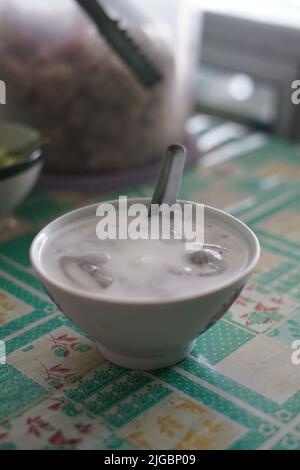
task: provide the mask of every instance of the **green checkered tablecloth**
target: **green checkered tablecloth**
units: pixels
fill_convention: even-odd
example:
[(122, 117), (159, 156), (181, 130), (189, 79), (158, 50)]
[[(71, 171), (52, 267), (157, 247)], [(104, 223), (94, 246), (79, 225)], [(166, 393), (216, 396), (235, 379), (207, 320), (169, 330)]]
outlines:
[[(0, 365), (0, 449), (226, 449), (300, 449), (300, 367), (291, 363), (292, 342), (300, 337), (300, 156), (298, 150), (278, 141), (268, 141), (261, 148), (211, 167), (196, 165), (185, 174), (181, 197), (227, 209), (250, 225), (259, 237), (263, 250), (260, 263), (250, 282), (227, 314), (199, 339), (191, 355), (175, 367), (147, 373), (126, 370), (106, 362), (97, 351), (90, 339), (65, 317), (51, 301), (31, 271), (28, 256), (29, 245), (37, 230), (50, 220), (73, 207), (116, 196), (117, 194), (33, 193), (15, 213), (13, 225), (0, 234), (0, 339), (4, 341), (7, 355), (6, 364)], [(151, 194), (152, 185), (143, 185), (122, 193), (142, 196)]]

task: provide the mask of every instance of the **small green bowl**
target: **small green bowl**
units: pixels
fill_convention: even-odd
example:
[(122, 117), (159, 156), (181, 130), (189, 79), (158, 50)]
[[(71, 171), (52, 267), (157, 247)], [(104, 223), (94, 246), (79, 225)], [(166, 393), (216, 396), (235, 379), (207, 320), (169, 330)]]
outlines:
[[(5, 121), (0, 121), (0, 214), (0, 218), (9, 214), (26, 196), (31, 191), (37, 180), (41, 171), (43, 162), (43, 156), (41, 146), (38, 144), (42, 142), (40, 133), (36, 130), (30, 127), (13, 122)], [(3, 154), (9, 154), (9, 164), (7, 164), (7, 156)], [(3, 164), (1, 164), (1, 152)]]
[[(0, 121), (0, 179), (14, 175), (29, 168), (42, 158), (42, 152), (38, 144), (41, 140), (41, 136), (39, 132), (33, 128), (12, 122), (6, 121)], [(7, 159), (10, 162), (7, 164)]]

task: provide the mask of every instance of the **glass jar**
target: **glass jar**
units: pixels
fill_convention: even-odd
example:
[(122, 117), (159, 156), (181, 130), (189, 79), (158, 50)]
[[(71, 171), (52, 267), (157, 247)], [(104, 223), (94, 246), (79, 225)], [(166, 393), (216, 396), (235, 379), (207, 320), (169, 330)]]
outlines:
[(37, 127), (49, 141), (46, 151), (45, 167), (48, 172), (65, 173), (95, 172), (105, 170), (122, 170), (140, 165), (160, 157), (166, 146), (183, 138), (185, 121), (190, 113), (193, 100), (193, 82), (198, 47), (198, 24), (187, 1), (165, 0), (121, 0), (102, 0), (101, 4), (113, 17), (117, 17), (137, 44), (162, 74), (163, 78), (154, 88), (147, 88), (141, 83), (101, 35), (95, 26), (74, 0), (0, 0), (0, 79), (5, 80), (7, 91), (7, 104), (1, 107), (1, 117), (7, 117)]

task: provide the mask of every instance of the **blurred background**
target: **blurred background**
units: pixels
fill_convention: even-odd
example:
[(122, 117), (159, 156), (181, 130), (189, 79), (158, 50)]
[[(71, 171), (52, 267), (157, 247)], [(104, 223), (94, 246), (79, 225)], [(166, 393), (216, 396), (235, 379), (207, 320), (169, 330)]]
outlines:
[(240, 2), (232, 0), (218, 1), (201, 1), (202, 7), (205, 11), (203, 36), (202, 63), (198, 73), (198, 107), (211, 113), (221, 115), (273, 133), (279, 136), (300, 139), (299, 110), (291, 103), (291, 83), (299, 77), (300, 53), (298, 45), (300, 37), (300, 0), (267, 0), (263, 2), (257, 0)]
[[(221, 159), (242, 146), (246, 148), (258, 145), (266, 134), (295, 141), (300, 140), (300, 107), (291, 103), (292, 82), (300, 78), (300, 0), (245, 1), (229, 0), (103, 0), (79, 1), (71, 0), (0, 0), (0, 79), (6, 83), (6, 105), (0, 105), (0, 118), (2, 122), (7, 119), (31, 126), (40, 131), (45, 142), (45, 163), (40, 184), (49, 189), (64, 188), (88, 189), (116, 186), (153, 178), (157, 171), (157, 163), (169, 142), (184, 142), (188, 148), (190, 161), (203, 157)], [(85, 8), (92, 3), (100, 5), (101, 11)]]

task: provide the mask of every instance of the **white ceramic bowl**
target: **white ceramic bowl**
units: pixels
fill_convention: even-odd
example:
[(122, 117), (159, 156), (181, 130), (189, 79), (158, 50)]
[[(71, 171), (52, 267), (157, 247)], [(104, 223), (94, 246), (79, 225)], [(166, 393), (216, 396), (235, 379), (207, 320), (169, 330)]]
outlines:
[[(42, 169), (42, 153), (39, 148), (25, 159), (10, 166), (4, 167), (0, 167), (0, 219), (8, 215), (24, 199), (34, 186)], [(15, 149), (22, 148), (27, 145), (38, 140), (40, 135), (37, 131), (29, 127), (14, 123), (5, 121), (0, 122), (0, 148)]]
[[(238, 232), (247, 242), (249, 249), (249, 262), (245, 269), (226, 282), (199, 295), (192, 295), (175, 299), (151, 301), (108, 299), (100, 295), (78, 290), (62, 284), (50, 275), (41, 262), (43, 248), (48, 239), (60, 228), (83, 217), (96, 214), (97, 203), (68, 213), (50, 223), (33, 240), (30, 251), (31, 262), (37, 275), (53, 300), (66, 315), (95, 341), (102, 355), (115, 364), (134, 369), (154, 369), (169, 366), (178, 362), (188, 355), (193, 348), (196, 338), (222, 317), (237, 297), (248, 279), (259, 258), (260, 252), (259, 242), (253, 232), (239, 220), (224, 212), (205, 205), (205, 212), (209, 212), (216, 218)], [(128, 199), (128, 205), (138, 202), (150, 202), (146, 199)], [(182, 203), (187, 201), (177, 201)]]

